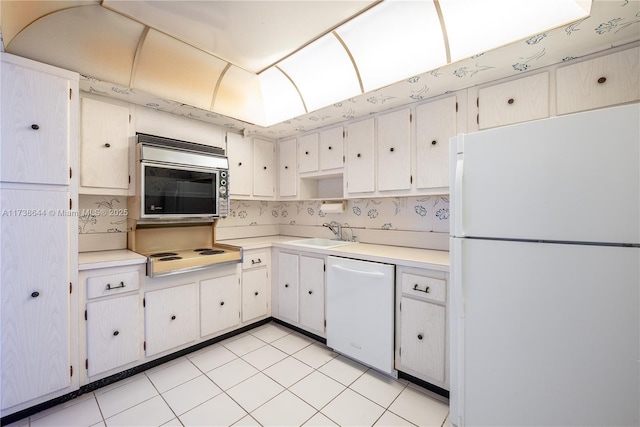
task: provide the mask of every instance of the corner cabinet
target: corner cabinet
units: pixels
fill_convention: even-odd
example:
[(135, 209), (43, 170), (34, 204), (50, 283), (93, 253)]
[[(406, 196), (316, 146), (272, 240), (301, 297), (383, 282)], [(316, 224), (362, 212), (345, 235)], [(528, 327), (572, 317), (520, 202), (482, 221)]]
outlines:
[(80, 194), (87, 194), (131, 195), (131, 177), (136, 175), (132, 173), (130, 158), (133, 150), (135, 134), (131, 126), (131, 114), (128, 104), (109, 101), (102, 101), (85, 96), (81, 99), (80, 152)]
[(77, 322), (77, 234), (77, 176), (78, 79), (77, 74), (8, 54), (0, 53), (2, 95), (0, 117), (0, 233), (2, 237), (0, 252), (0, 313), (1, 335), (0, 361), (2, 374), (0, 383), (2, 416), (15, 412), (72, 391), (79, 386), (77, 371), (77, 353), (71, 350), (76, 346), (77, 334), (71, 322)]
[(449, 390), (448, 363), (448, 353), (447, 290), (448, 275), (443, 272), (399, 266), (397, 270), (396, 286), (396, 369), (404, 372), (442, 388)]

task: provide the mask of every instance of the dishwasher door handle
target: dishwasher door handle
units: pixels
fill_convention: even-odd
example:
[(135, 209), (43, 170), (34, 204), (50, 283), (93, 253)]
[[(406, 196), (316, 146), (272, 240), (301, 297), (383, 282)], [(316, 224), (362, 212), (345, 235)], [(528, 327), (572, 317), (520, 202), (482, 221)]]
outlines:
[(384, 277), (384, 273), (380, 272), (374, 272), (359, 270), (357, 270), (337, 265), (332, 266), (337, 270), (363, 275), (370, 277)]

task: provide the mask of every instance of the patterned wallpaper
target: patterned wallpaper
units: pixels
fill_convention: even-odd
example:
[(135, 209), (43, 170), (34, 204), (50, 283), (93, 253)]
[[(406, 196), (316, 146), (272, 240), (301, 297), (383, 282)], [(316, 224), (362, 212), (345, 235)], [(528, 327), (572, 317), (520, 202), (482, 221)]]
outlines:
[(640, 0), (594, 0), (590, 17), (584, 19), (472, 57), (434, 70), (427, 70), (423, 73), (380, 89), (338, 102), (332, 105), (266, 128), (254, 125), (209, 111), (128, 88), (101, 81), (88, 76), (81, 76), (80, 88), (85, 91), (122, 100), (155, 109), (219, 125), (229, 130), (243, 131), (248, 135), (259, 135), (274, 139), (283, 138), (341, 122), (428, 99), (435, 96), (508, 77), (555, 64), (569, 61), (611, 47), (640, 40)]
[[(337, 221), (357, 229), (370, 229), (436, 232), (449, 233), (449, 200), (447, 196), (423, 196), (370, 199), (358, 199), (348, 200), (345, 213), (326, 213), (320, 210), (321, 201), (258, 201), (236, 200), (231, 202), (231, 213), (228, 217), (219, 221), (218, 227), (227, 227), (282, 224), (292, 225), (320, 226), (326, 222)], [(127, 201), (125, 197), (79, 195), (79, 234), (127, 232), (126, 216), (112, 214), (122, 213), (122, 209), (126, 209)]]

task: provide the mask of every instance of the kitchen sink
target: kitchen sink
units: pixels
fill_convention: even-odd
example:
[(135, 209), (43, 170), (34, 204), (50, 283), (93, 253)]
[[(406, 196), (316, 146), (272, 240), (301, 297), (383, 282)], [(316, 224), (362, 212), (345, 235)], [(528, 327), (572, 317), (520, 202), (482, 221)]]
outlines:
[(297, 240), (286, 242), (289, 244), (311, 247), (322, 248), (330, 248), (342, 246), (351, 244), (356, 242), (342, 241), (334, 239), (318, 238), (308, 238), (306, 239)]

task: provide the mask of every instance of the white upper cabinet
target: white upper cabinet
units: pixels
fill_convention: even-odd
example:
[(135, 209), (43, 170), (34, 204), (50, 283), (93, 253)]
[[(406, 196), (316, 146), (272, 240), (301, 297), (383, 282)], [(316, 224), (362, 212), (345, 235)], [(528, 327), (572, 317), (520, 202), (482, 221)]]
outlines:
[(534, 75), (478, 89), (478, 124), (480, 129), (484, 129), (549, 117), (550, 101), (549, 72), (544, 72)]
[(409, 190), (411, 186), (411, 109), (404, 109), (379, 116), (377, 120), (377, 187), (379, 191), (402, 190)]
[(133, 138), (133, 133), (130, 128), (130, 111), (127, 104), (118, 104), (111, 102), (104, 102), (85, 97), (81, 101), (81, 141), (80, 164), (80, 192), (84, 194), (101, 194), (128, 195), (130, 184), (130, 169), (129, 164), (130, 142)]
[(564, 114), (640, 100), (640, 46), (560, 68), (556, 71), (557, 103), (557, 114)]
[(298, 138), (299, 150), (298, 154), (299, 168), (299, 173), (314, 172), (319, 171), (319, 138), (318, 133), (310, 133), (302, 136)]
[(253, 151), (253, 196), (265, 198), (271, 198), (275, 196), (275, 190), (274, 186), (275, 182), (275, 159), (274, 142), (262, 139), (254, 138), (253, 141), (254, 146)]
[(7, 62), (4, 55), (1, 66), (1, 109), (0, 180), (5, 182), (68, 185), (70, 181), (70, 125), (73, 107), (77, 108), (77, 104), (72, 103), (72, 98), (78, 98), (71, 91), (73, 83), (78, 84), (63, 77), (49, 74)]
[(227, 139), (227, 154), (229, 162), (229, 183), (231, 196), (250, 196), (252, 191), (252, 142), (250, 138), (246, 138), (238, 134), (229, 132), (226, 137)]
[(341, 126), (321, 131), (319, 137), (319, 169), (323, 171), (342, 168), (344, 164), (344, 131)]
[(449, 187), (449, 139), (457, 134), (457, 106), (456, 95), (416, 106), (416, 188), (419, 190), (445, 187)]
[(349, 124), (347, 130), (347, 136), (348, 140), (347, 147), (346, 163), (347, 169), (347, 192), (350, 194), (371, 192), (375, 192), (375, 133), (374, 118), (364, 120)]
[(292, 139), (279, 142), (278, 147), (278, 178), (279, 182), (278, 189), (279, 189), (278, 193), (280, 197), (291, 197), (297, 195), (297, 171), (296, 167), (297, 161), (297, 143), (296, 139)]

